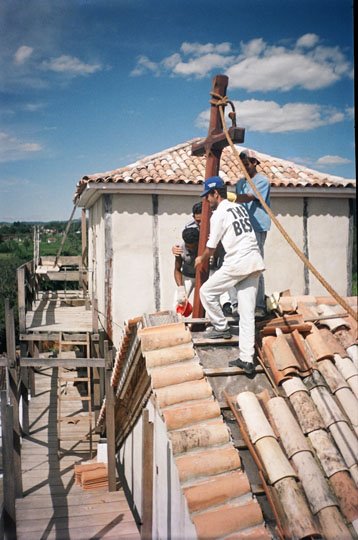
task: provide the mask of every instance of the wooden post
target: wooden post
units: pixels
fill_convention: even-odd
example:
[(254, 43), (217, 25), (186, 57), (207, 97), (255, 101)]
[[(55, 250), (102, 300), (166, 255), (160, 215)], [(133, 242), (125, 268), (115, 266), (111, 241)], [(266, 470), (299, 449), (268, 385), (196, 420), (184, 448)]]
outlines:
[[(101, 393), (101, 379), (104, 380), (103, 372), (103, 368), (93, 368), (92, 376), (93, 378), (93, 401), (94, 405), (95, 425), (97, 425), (97, 421), (99, 413), (101, 403), (103, 399), (103, 392)], [(100, 357), (100, 352), (98, 330), (98, 300), (93, 297), (92, 302), (92, 331), (91, 348), (93, 357)]]
[(21, 461), (21, 431), (19, 417), (18, 377), (16, 365), (16, 352), (15, 331), (15, 327), (13, 309), (9, 309), (9, 302), (6, 298), (5, 305), (6, 335), (7, 354), (9, 359), (8, 377), (9, 383), (9, 387), (8, 389), (10, 402), (13, 407), (13, 444), (14, 466), (15, 490), (15, 494), (17, 498), (23, 497), (22, 486)]
[(154, 430), (153, 422), (149, 422), (149, 411), (144, 408), (142, 415), (142, 498), (142, 516), (141, 539), (144, 540), (152, 540), (153, 513), (153, 452)]
[(19, 325), (19, 333), (22, 334), (26, 332), (26, 305), (25, 282), (25, 267), (23, 266), (17, 269), (17, 275), (18, 297), (18, 303)]
[[(2, 437), (3, 476), (4, 512), (5, 510), (4, 520), (5, 524), (5, 528), (13, 531), (16, 526), (15, 493), (15, 476), (13, 454), (13, 406), (8, 404), (7, 399), (7, 394), (6, 390), (1, 390), (1, 415)], [(14, 535), (10, 535), (10, 538), (16, 538), (16, 534)]]
[(81, 252), (82, 250), (81, 256), (81, 260), (80, 283), (80, 287), (82, 287), (83, 294), (85, 295), (87, 291), (88, 284), (86, 283), (84, 269), (87, 268), (87, 227), (86, 210), (82, 208), (81, 217)]
[(22, 401), (22, 413), (21, 430), (24, 435), (29, 435), (29, 397), (28, 393), (29, 383), (29, 371), (31, 368), (24, 367), (20, 369), (20, 376), (21, 380), (20, 387), (20, 394)]
[(111, 378), (113, 365), (112, 350), (109, 350), (107, 339), (104, 343), (105, 371), (106, 408), (106, 426), (107, 448), (108, 485), (109, 492), (116, 491), (116, 472), (115, 431), (115, 420), (114, 409), (115, 401), (114, 390), (111, 384)]
[[(193, 144), (192, 149), (192, 155), (200, 156), (205, 154), (206, 158), (205, 179), (219, 174), (220, 160), (223, 148), (228, 145), (221, 121), (220, 113), (218, 108), (215, 104), (215, 97), (211, 104), (209, 129), (207, 139)], [(209, 271), (207, 263), (202, 269), (198, 269), (196, 273), (196, 282), (194, 295), (193, 318), (200, 318), (204, 316), (204, 311), (200, 301), (199, 291), (201, 286), (208, 278)], [(203, 199), (202, 216), (198, 251), (199, 255), (204, 251), (209, 234), (210, 207), (206, 199)], [(228, 85), (228, 77), (224, 75), (218, 75), (213, 79), (212, 86), (212, 93), (225, 97)], [(244, 129), (234, 126), (229, 129), (230, 136), (234, 143), (240, 143), (244, 141)]]
[[(35, 369), (33, 368), (29, 368), (28, 376), (29, 382), (29, 388), (31, 396), (32, 397), (36, 396), (35, 395), (36, 388), (35, 387)], [(32, 341), (30, 342), (29, 343), (29, 353), (31, 357), (39, 357), (39, 350), (36, 342)]]

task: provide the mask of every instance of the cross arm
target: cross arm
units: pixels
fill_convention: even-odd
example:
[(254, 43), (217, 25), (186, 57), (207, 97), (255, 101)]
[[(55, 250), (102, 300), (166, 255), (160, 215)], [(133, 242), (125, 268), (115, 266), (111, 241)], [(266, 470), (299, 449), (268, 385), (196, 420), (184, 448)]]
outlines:
[[(227, 140), (224, 132), (222, 132), (209, 134), (207, 138), (201, 141), (192, 144), (191, 151), (193, 156), (201, 156), (206, 155), (208, 151), (217, 152), (221, 152), (229, 144)], [(244, 142), (245, 129), (243, 128), (231, 126), (228, 130), (230, 137), (235, 145)]]

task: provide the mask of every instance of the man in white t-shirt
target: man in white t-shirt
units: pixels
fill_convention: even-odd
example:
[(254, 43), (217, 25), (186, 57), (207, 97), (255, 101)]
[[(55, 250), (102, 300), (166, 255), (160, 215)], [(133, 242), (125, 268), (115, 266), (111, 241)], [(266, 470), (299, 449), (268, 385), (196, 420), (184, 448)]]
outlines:
[(202, 264), (213, 255), (217, 245), (221, 241), (226, 253), (223, 264), (202, 286), (200, 290), (200, 299), (214, 328), (206, 332), (206, 336), (213, 339), (220, 338), (231, 339), (231, 332), (219, 302), (220, 296), (232, 287), (236, 287), (238, 300), (239, 322), (239, 357), (236, 363), (239, 367), (243, 368), (247, 374), (252, 374), (255, 369), (253, 361), (255, 340), (255, 310), (256, 298), (259, 276), (265, 268), (247, 210), (240, 204), (232, 203), (227, 200), (227, 189), (222, 179), (216, 175), (205, 181), (204, 190), (200, 197), (206, 197), (213, 212), (210, 221), (210, 234), (203, 254), (197, 257), (195, 263), (196, 267)]

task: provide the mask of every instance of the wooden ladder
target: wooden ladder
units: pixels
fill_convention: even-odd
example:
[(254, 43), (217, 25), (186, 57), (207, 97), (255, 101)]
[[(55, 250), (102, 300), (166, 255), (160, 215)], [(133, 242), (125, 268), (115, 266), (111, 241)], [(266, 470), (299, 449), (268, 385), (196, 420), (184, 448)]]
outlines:
[[(82, 450), (76, 449), (76, 443), (73, 447), (73, 451), (89, 453), (91, 459), (93, 456), (93, 416), (91, 392), (91, 367), (81, 368), (86, 370), (86, 376), (81, 376), (75, 375), (74, 370), (59, 366), (58, 371), (57, 400), (57, 423), (58, 445), (58, 454), (67, 452), (61, 448), (61, 441), (66, 442), (66, 437), (70, 436), (73, 441), (77, 440), (80, 445), (85, 442), (89, 442), (89, 448)], [(85, 359), (90, 357), (90, 333), (72, 334), (65, 332), (59, 332), (59, 358), (73, 358), (76, 354), (74, 347), (82, 347)], [(83, 409), (80, 414), (74, 414), (65, 409), (65, 403), (77, 404), (80, 400), (82, 409), (85, 403), (87, 404), (86, 408), (87, 415), (83, 415)], [(76, 424), (88, 416), (88, 431), (84, 437), (79, 434), (82, 432), (77, 429)], [(86, 383), (86, 396), (73, 391), (75, 383)], [(65, 435), (63, 431), (64, 424), (68, 428)], [(69, 345), (71, 350), (67, 350)], [(70, 426), (74, 428), (69, 430)]]

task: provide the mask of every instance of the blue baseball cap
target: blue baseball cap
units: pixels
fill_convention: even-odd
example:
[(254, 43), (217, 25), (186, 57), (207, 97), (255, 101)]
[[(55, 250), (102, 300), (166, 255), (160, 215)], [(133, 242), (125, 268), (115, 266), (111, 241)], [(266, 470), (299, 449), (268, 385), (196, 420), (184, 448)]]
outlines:
[(218, 189), (224, 187), (225, 185), (224, 181), (218, 176), (213, 176), (205, 180), (204, 185), (204, 190), (199, 197), (203, 197), (207, 195), (210, 191), (214, 189)]

